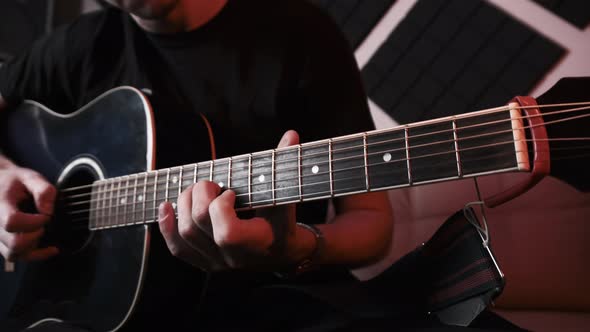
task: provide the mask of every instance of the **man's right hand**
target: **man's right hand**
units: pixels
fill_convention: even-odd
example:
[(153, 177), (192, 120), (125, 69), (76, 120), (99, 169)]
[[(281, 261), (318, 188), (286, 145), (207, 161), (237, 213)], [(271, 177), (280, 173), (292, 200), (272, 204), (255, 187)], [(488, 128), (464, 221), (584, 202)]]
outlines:
[[(19, 167), (0, 155), (0, 253), (6, 260), (22, 260), (29, 261), (46, 259), (57, 254), (59, 250), (55, 247), (38, 248), (38, 243), (44, 232), (44, 225), (50, 220), (53, 210), (57, 190), (38, 173), (29, 169)], [(32, 198), (38, 213), (28, 213), (20, 210), (19, 206)]]

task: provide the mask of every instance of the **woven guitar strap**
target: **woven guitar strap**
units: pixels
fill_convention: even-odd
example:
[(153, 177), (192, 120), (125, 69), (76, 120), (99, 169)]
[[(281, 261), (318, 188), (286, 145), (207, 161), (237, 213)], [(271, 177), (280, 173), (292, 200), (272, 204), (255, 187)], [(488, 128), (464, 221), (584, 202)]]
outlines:
[(436, 314), (441, 321), (446, 324), (468, 326), (484, 309), (490, 305), (492, 300), (501, 293), (504, 285), (503, 276), (496, 263), (485, 236), (477, 226), (473, 224), (477, 214), (469, 207), (454, 214), (441, 226), (428, 242), (424, 244), (421, 251), (426, 279), (427, 308), (430, 313)]

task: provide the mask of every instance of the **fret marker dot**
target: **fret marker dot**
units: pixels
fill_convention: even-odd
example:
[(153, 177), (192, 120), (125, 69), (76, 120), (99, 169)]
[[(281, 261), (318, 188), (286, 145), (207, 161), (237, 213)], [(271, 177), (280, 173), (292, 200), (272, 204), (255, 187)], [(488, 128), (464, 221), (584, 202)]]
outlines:
[(265, 177), (262, 173), (258, 178), (259, 182), (261, 183), (265, 181)]
[(121, 198), (120, 203), (121, 204), (126, 204), (127, 199), (125, 198)]
[(179, 177), (175, 176), (172, 178), (172, 181), (175, 185), (178, 181), (178, 178)]
[(312, 170), (313, 175), (314, 174), (317, 174), (319, 171), (319, 167), (316, 165), (314, 165), (311, 170)]
[(386, 163), (387, 162), (391, 161), (392, 157), (390, 153), (386, 153), (383, 155), (383, 159)]
[(138, 195), (137, 197), (137, 201), (141, 202), (142, 200), (143, 202), (143, 196), (142, 195)]
[(219, 187), (223, 188), (224, 187), (224, 183), (222, 182), (220, 182), (218, 183)]

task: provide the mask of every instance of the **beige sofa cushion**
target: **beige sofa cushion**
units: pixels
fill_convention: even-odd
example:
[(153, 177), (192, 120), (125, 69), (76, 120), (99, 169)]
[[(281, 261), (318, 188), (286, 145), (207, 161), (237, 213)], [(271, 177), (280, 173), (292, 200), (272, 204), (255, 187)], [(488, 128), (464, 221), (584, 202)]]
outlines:
[[(583, 194), (553, 178), (547, 178), (529, 192), (502, 206), (487, 211), (493, 250), (506, 277), (506, 288), (497, 301), (497, 307), (502, 309), (575, 311), (590, 313), (590, 194)], [(428, 239), (446, 218), (469, 202), (476, 200), (473, 180), (462, 180), (393, 191), (389, 192), (395, 215), (394, 240), (389, 256), (384, 260), (370, 267), (355, 271), (360, 278), (367, 279), (379, 273), (397, 259)], [(505, 174), (480, 178), (479, 183), (483, 193), (487, 196), (506, 188), (526, 175), (518, 174)]]

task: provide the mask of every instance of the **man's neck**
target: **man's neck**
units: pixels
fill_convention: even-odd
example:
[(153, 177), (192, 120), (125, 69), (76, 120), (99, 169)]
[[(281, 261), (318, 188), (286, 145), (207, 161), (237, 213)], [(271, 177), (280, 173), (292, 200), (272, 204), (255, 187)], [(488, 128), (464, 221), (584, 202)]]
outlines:
[(143, 18), (134, 14), (130, 14), (141, 28), (149, 32), (165, 34), (169, 34), (189, 31), (197, 29), (213, 19), (223, 9), (228, 0), (208, 0), (206, 1), (180, 1), (178, 5), (173, 8), (165, 17), (154, 19)]

